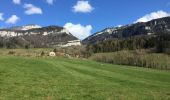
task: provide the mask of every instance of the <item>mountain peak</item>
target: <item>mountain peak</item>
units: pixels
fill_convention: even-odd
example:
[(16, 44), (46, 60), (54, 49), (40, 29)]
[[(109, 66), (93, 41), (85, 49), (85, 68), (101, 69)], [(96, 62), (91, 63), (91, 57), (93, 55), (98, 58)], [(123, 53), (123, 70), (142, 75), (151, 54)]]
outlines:
[(74, 46), (81, 45), (81, 43), (79, 39), (72, 35), (69, 31), (62, 27), (58, 26), (51, 26), (41, 27), (38, 25), (27, 25), (23, 26), (15, 27), (4, 29), (0, 29), (0, 43), (5, 44), (3, 43), (8, 43), (10, 48), (20, 47), (24, 47), (25, 45), (29, 45), (33, 47), (61, 47)]
[(83, 41), (84, 44), (95, 43), (102, 41), (109, 40), (107, 39), (120, 38), (124, 38), (132, 36), (141, 35), (154, 35), (163, 33), (167, 33), (170, 34), (170, 17), (166, 17), (162, 18), (156, 19), (146, 22), (140, 22), (127, 25), (119, 27), (107, 28), (88, 37), (84, 40)]
[(41, 28), (41, 26), (34, 24), (28, 24), (30, 25), (18, 26), (11, 27), (8, 29), (15, 30), (28, 30), (32, 29)]

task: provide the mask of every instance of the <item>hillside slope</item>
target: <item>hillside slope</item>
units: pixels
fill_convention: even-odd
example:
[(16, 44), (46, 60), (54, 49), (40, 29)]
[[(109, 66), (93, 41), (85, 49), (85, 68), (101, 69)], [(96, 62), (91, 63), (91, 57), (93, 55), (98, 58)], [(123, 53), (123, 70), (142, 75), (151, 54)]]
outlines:
[(166, 33), (170, 34), (170, 17), (166, 17), (164, 18), (156, 19), (145, 23), (141, 22), (143, 23), (137, 23), (124, 26), (120, 27), (107, 28), (99, 32), (95, 33), (92, 35), (83, 40), (83, 44), (95, 44), (95, 43), (111, 39), (116, 38), (125, 38), (133, 36), (142, 35), (152, 35)]
[[(33, 28), (34, 27), (33, 26), (28, 27), (28, 26), (26, 27), (19, 28), (1, 29), (0, 30), (0, 47), (12, 48), (29, 47), (39, 48), (40, 46), (41, 48), (47, 47), (51, 47), (64, 46), (62, 47), (73, 45), (81, 45), (80, 40), (74, 36), (64, 28), (63, 27), (55, 26), (50, 26), (38, 28)], [(19, 30), (17, 29), (21, 29), (24, 28), (24, 30)], [(33, 29), (28, 29), (29, 27), (33, 27), (31, 28)], [(28, 30), (25, 30), (25, 28), (27, 28)]]

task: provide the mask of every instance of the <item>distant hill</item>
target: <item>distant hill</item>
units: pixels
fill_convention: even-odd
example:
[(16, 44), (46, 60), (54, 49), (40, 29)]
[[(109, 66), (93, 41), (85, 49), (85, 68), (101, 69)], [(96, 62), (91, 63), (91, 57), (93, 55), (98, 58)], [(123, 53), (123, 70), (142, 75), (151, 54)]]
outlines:
[(0, 29), (0, 47), (15, 48), (19, 48), (24, 47), (28, 48), (29, 47), (36, 47), (34, 48), (43, 47), (65, 47), (73, 45), (81, 45), (80, 40), (74, 36), (64, 28), (59, 26), (53, 26), (41, 27), (37, 25), (26, 25), (28, 26), (14, 27), (6, 29)]
[(120, 27), (107, 28), (88, 37), (81, 42), (84, 44), (95, 44), (95, 43), (111, 39), (116, 38), (124, 38), (133, 36), (142, 35), (154, 35), (159, 34), (166, 33), (170, 34), (170, 17), (166, 17), (164, 18), (157, 19), (144, 23), (145, 22), (137, 23), (133, 24)]

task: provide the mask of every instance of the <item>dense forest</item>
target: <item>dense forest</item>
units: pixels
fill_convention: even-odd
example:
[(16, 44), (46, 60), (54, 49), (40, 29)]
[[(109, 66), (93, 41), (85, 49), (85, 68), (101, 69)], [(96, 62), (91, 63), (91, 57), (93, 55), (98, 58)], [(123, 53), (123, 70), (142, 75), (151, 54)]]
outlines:
[(166, 53), (170, 54), (170, 34), (161, 34), (157, 35), (143, 35), (132, 37), (117, 39), (118, 38), (107, 40), (108, 41), (99, 42), (95, 44), (93, 44), (87, 45), (87, 50), (93, 53), (98, 53), (109, 52), (113, 52), (123, 50), (128, 50), (145, 49), (149, 49), (153, 51), (153, 52), (160, 53)]

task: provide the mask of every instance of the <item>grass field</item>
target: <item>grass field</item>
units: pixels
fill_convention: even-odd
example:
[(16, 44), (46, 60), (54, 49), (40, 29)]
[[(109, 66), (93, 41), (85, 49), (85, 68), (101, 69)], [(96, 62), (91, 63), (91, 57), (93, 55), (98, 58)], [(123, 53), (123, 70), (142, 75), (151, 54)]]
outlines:
[(10, 53), (11, 51), (15, 53), (12, 55), (20, 56), (24, 56), (31, 57), (32, 56), (33, 57), (40, 56), (42, 51), (47, 52), (53, 51), (53, 49), (49, 48), (34, 48), (30, 49), (0, 49), (0, 56), (4, 56), (9, 55), (9, 51)]
[(104, 64), (90, 61), (86, 60), (75, 59), (59, 58), (41, 58), (29, 57), (1, 56), (0, 59), (0, 100), (170, 100), (170, 71), (163, 71), (144, 68), (132, 67), (116, 65)]

